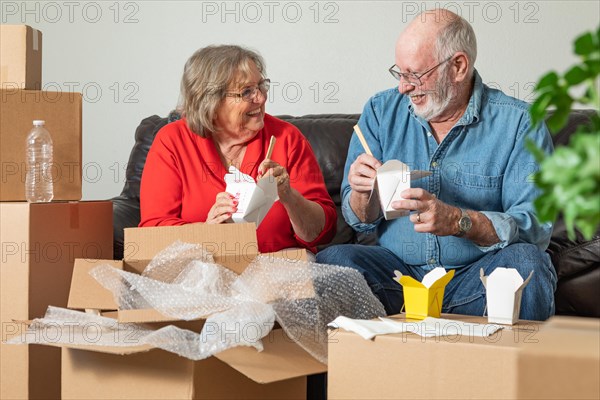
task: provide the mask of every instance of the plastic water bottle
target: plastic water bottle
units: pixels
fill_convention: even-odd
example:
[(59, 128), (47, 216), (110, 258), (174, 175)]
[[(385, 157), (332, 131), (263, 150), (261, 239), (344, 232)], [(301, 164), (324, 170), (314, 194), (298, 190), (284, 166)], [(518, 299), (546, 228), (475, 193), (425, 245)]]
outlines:
[(34, 120), (32, 129), (28, 135), (26, 143), (26, 154), (27, 170), (25, 186), (26, 200), (31, 203), (46, 202), (50, 202), (54, 197), (53, 188), (52, 172), (53, 150), (53, 143), (49, 132), (44, 127), (46, 121), (40, 120)]

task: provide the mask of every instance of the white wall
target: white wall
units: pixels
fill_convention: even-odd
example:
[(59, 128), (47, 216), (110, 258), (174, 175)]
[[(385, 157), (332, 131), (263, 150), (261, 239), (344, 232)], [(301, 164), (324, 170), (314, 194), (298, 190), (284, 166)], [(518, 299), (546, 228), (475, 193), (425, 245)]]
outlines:
[(198, 48), (211, 44), (236, 43), (258, 50), (266, 59), (269, 77), (274, 81), (267, 109), (271, 114), (358, 113), (371, 94), (396, 84), (386, 70), (394, 61), (394, 42), (399, 32), (416, 13), (436, 6), (446, 7), (460, 14), (472, 23), (478, 36), (479, 56), (476, 65), (485, 81), (520, 99), (531, 100), (532, 85), (540, 75), (551, 69), (563, 71), (576, 60), (571, 54), (571, 40), (581, 32), (597, 28), (600, 18), (600, 3), (596, 0), (572, 1), (354, 1), (260, 1), (256, 2), (188, 1), (59, 1), (27, 2), (2, 0), (0, 4), (0, 22), (31, 25), (43, 32), (43, 81), (45, 90), (81, 91), (84, 95), (83, 124), (84, 199), (104, 199), (120, 194), (135, 129), (142, 118), (154, 114), (164, 116), (177, 104), (180, 78), (185, 60)]

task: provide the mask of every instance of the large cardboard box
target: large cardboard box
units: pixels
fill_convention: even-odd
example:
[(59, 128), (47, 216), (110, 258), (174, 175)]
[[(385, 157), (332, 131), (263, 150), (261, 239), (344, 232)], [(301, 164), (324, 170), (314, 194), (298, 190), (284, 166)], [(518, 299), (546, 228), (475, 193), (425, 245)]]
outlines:
[[(362, 399), (366, 398), (389, 399), (405, 398), (416, 399), (563, 399), (567, 398), (598, 399), (600, 394), (600, 319), (553, 317), (548, 322), (521, 321), (513, 326), (508, 326), (489, 337), (451, 336), (426, 339), (411, 333), (378, 336), (373, 340), (365, 340), (358, 335), (339, 329), (330, 331), (329, 348), (328, 397), (332, 399)], [(444, 314), (443, 318), (486, 324), (486, 318)], [(405, 316), (396, 316), (401, 321)]]
[[(514, 398), (517, 392), (517, 367), (519, 347), (524, 343), (535, 341), (540, 325), (534, 322), (522, 322), (509, 328), (503, 329), (488, 337), (452, 336), (424, 338), (412, 333), (380, 335), (371, 340), (366, 340), (356, 334), (339, 329), (330, 331), (328, 349), (328, 399), (503, 399)], [(442, 318), (478, 323), (487, 323), (486, 318), (442, 314)], [(403, 315), (394, 318), (405, 320)]]
[(518, 397), (526, 399), (600, 399), (600, 320), (591, 318), (555, 317), (542, 327), (537, 337), (537, 343), (522, 349), (519, 355), (518, 375), (519, 385)]
[(40, 90), (42, 86), (42, 32), (25, 25), (0, 25), (0, 87), (4, 89), (23, 89)]
[[(248, 347), (232, 348), (206, 360), (194, 361), (145, 345), (122, 347), (63, 345), (62, 399), (165, 398), (190, 399), (240, 398), (262, 398), (267, 399), (306, 398), (306, 376), (326, 371), (326, 366), (316, 360), (284, 334), (281, 329), (275, 329), (263, 340), (264, 350), (260, 352)], [(240, 274), (258, 254), (255, 224), (224, 224), (218, 225), (191, 224), (177, 227), (134, 228), (125, 230), (125, 260), (109, 262), (113, 267), (133, 272), (141, 273), (152, 257), (176, 240), (199, 244), (212, 253), (217, 262)], [(68, 305), (71, 309), (101, 310), (104, 316), (113, 316), (121, 322), (143, 323), (147, 326), (181, 325), (184, 321), (176, 321), (152, 309), (136, 310), (119, 310), (112, 294), (93, 279), (88, 272), (96, 265), (107, 263), (101, 260), (94, 263), (86, 263), (76, 259)], [(306, 252), (302, 250), (290, 250), (272, 255), (295, 260), (306, 260)], [(193, 328), (197, 333), (202, 328), (203, 320), (198, 320)]]
[(54, 200), (80, 200), (82, 195), (82, 97), (80, 93), (19, 90), (0, 90), (0, 164), (1, 168), (0, 201), (25, 201), (25, 178), (26, 174), (25, 153), (26, 138), (32, 127), (32, 121), (38, 119), (44, 120), (53, 140), (53, 148), (54, 152), (52, 174), (54, 185)]
[[(74, 260), (79, 257), (85, 264), (95, 259), (112, 257), (112, 202), (57, 202), (32, 204), (24, 203), (0, 203), (0, 234), (2, 247), (0, 269), (0, 320), (2, 324), (2, 342), (24, 330), (24, 321), (43, 315), (48, 305), (67, 306)], [(0, 375), (0, 399), (55, 399), (60, 397), (60, 349), (41, 346), (14, 346), (0, 343)]]

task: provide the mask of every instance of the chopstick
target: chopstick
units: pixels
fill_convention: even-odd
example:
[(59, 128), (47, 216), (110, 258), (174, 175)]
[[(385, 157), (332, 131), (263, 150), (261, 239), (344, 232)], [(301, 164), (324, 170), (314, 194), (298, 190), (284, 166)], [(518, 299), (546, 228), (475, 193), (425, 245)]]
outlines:
[(354, 127), (354, 129), (359, 139), (359, 140), (365, 151), (368, 155), (373, 156), (373, 155), (357, 123)]
[(268, 149), (267, 150), (266, 157), (264, 158), (269, 159), (270, 159), (274, 148), (275, 142), (276, 140), (274, 136), (271, 136), (271, 137)]

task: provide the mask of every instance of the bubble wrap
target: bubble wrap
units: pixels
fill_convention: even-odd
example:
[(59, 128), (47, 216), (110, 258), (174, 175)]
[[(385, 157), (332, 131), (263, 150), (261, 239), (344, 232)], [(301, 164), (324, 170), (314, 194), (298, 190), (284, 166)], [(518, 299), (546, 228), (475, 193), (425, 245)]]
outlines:
[[(251, 262), (240, 276), (214, 262), (213, 258), (198, 245), (176, 242), (156, 256), (141, 275), (118, 270), (108, 265), (98, 266), (90, 272), (103, 286), (112, 291), (120, 309), (138, 309), (155, 308), (164, 315), (183, 320), (206, 318), (202, 332), (198, 333), (170, 326), (154, 331), (132, 324), (118, 324), (112, 319), (63, 309), (66, 317), (79, 322), (97, 318), (98, 324), (110, 334), (119, 329), (136, 329), (136, 338), (140, 344), (149, 344), (194, 360), (204, 359), (234, 346), (251, 346), (262, 351), (261, 339), (269, 333), (277, 320), (288, 336), (318, 360), (327, 363), (327, 324), (340, 315), (356, 319), (367, 319), (386, 315), (383, 306), (372, 293), (362, 275), (354, 269), (294, 260), (288, 260), (262, 255)], [(53, 321), (59, 312), (53, 307), (43, 319), (35, 320), (32, 329), (41, 324), (56, 323), (64, 325), (65, 319)], [(43, 343), (39, 342), (24, 340), (28, 343)], [(114, 339), (109, 345), (115, 345)]]

